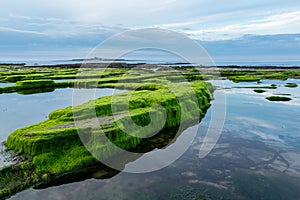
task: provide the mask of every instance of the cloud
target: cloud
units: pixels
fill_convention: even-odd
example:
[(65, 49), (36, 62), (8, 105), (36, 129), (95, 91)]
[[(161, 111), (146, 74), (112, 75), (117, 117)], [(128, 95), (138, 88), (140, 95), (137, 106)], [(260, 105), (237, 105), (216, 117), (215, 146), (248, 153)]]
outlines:
[[(108, 25), (100, 23), (90, 24), (81, 23), (80, 21), (55, 17), (46, 17), (28, 16), (22, 15), (10, 14), (7, 20), (7, 26), (0, 26), (0, 32), (5, 32), (20, 33), (36, 35), (43, 35), (49, 37), (59, 37), (63, 38), (83, 36), (87, 37), (91, 36), (92, 39), (94, 35), (106, 35), (107, 37), (116, 33), (127, 30), (129, 29), (121, 25)], [(13, 28), (9, 27), (11, 24), (15, 24)]]
[(20, 33), (24, 34), (39, 35), (44, 35), (46, 34), (37, 31), (25, 30), (16, 29), (12, 28), (4, 27), (0, 27), (0, 32), (7, 32)]
[(168, 29), (177, 28), (181, 28), (192, 25), (201, 23), (202, 22), (204, 21), (202, 20), (199, 20), (195, 21), (190, 21), (180, 22), (172, 23), (164, 24), (156, 25), (156, 27), (158, 27)]
[(206, 40), (219, 40), (236, 39), (246, 34), (272, 34), (295, 33), (300, 33), (300, 10), (289, 13), (287, 13), (272, 15), (261, 19), (243, 23), (231, 24), (224, 26), (220, 26), (206, 29), (190, 30), (184, 31), (186, 34), (195, 39)]
[[(249, 54), (252, 60), (258, 55), (265, 59), (273, 60), (276, 53), (276, 59), (299, 59), (299, 34), (292, 41), (290, 37), (283, 37), (271, 38), (270, 34), (281, 34), (300, 33), (300, 5), (298, 0), (290, 0), (283, 2), (272, 0), (262, 1), (258, 0), (248, 1), (226, 0), (218, 2), (203, 0), (190, 0), (186, 1), (170, 0), (154, 0), (150, 1), (130, 0), (112, 0), (108, 1), (100, 0), (67, 0), (63, 1), (55, 0), (50, 1), (42, 0), (2, 0), (0, 11), (0, 44), (3, 49), (1, 53), (9, 49), (17, 51), (21, 49), (29, 50), (38, 47), (48, 49), (74, 46), (81, 47), (92, 47), (113, 35), (128, 30), (140, 28), (164, 28), (181, 32), (194, 39), (201, 40), (211, 55), (231, 59), (241, 57), (249, 60)], [(247, 36), (246, 34), (267, 35), (261, 38)], [(287, 57), (292, 55), (298, 56)]]
[(250, 124), (254, 124), (258, 127), (263, 127), (261, 128), (276, 130), (280, 130), (280, 128), (276, 126), (275, 126), (271, 123), (270, 123), (267, 121), (262, 121), (264, 120), (254, 118), (241, 116), (236, 116), (238, 117), (234, 117), (234, 119), (241, 122), (242, 123)]
[(1, 11), (0, 16), (9, 16), (21, 19), (29, 19), (28, 16), (32, 15), (44, 18), (55, 17), (79, 21), (87, 24), (103, 22), (108, 24), (115, 23), (120, 23), (124, 22), (128, 24), (134, 24), (138, 21), (144, 21), (143, 18), (152, 18), (154, 17), (146, 14), (153, 13), (153, 10), (167, 6), (175, 3), (177, 1), (171, 0), (154, 0), (150, 1), (130, 0), (112, 0), (108, 1), (100, 0), (67, 0), (63, 1), (57, 0), (48, 1), (44, 0), (37, 1), (33, 0), (22, 1), (18, 0), (11, 0), (1, 4)]
[(10, 13), (9, 16), (9, 18), (11, 18), (23, 20), (43, 20), (45, 19), (41, 17), (31, 16), (27, 16), (15, 14)]
[(274, 0), (269, 0), (262, 2), (258, 0), (254, 0), (251, 2), (238, 2), (235, 0), (226, 0), (217, 3), (205, 0), (190, 0), (186, 1), (168, 0), (154, 0), (150, 1), (130, 0), (113, 0), (107, 1), (101, 0), (97, 1), (93, 0), (68, 0), (62, 1), (56, 0), (50, 1), (42, 0), (38, 1), (34, 0), (11, 0), (3, 3), (1, 6), (0, 18), (2, 23), (1, 26), (19, 30), (24, 30), (33, 31), (62, 36), (65, 35), (69, 37), (83, 32), (93, 34), (96, 26), (96, 31), (110, 31), (114, 33), (134, 28), (157, 27), (175, 30), (185, 33), (194, 39), (209, 40), (219, 40), (239, 38), (242, 35), (247, 34), (294, 33), (299, 32), (299, 10), (291, 11), (300, 7), (296, 0), (290, 0), (287, 2), (279, 3)]

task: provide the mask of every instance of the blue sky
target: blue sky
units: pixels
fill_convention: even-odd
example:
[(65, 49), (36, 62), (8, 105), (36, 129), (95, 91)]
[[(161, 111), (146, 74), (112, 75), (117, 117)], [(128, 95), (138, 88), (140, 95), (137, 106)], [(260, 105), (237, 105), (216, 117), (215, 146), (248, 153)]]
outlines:
[[(4, 59), (34, 55), (46, 54), (50, 57), (56, 57), (63, 52), (73, 49), (69, 56), (77, 57), (86, 52), (92, 47), (114, 34), (133, 29), (154, 27), (170, 29), (184, 34), (193, 39), (198, 41), (213, 55), (226, 57), (242, 54), (237, 56), (253, 55), (256, 51), (254, 47), (260, 47), (260, 55), (265, 54), (269, 56), (278, 55), (278, 50), (283, 48), (282, 54), (287, 55), (293, 59), (299, 59), (300, 39), (300, 5), (299, 0), (288, 0), (284, 1), (274, 0), (261, 1), (257, 0), (248, 1), (236, 0), (188, 0), (184, 1), (174, 0), (153, 0), (149, 1), (135, 0), (112, 0), (108, 1), (100, 0), (66, 0), (62, 1), (56, 0), (49, 1), (43, 0), (2, 0), (0, 10), (0, 59)], [(271, 51), (265, 48), (265, 44), (275, 48)], [(225, 47), (227, 49), (226, 53), (222, 54)]]

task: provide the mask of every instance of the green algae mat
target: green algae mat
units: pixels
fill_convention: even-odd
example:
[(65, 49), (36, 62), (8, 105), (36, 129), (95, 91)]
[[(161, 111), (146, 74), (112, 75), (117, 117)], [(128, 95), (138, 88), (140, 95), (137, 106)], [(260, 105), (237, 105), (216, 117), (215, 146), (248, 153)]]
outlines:
[[(84, 73), (77, 74), (77, 69), (31, 69), (26, 71), (2, 72), (0, 79), (6, 81), (15, 82), (15, 85), (2, 88), (2, 92), (17, 92), (25, 94), (27, 90), (38, 89), (67, 87), (82, 88), (101, 88), (107, 87), (119, 89), (125, 89), (124, 93), (112, 95), (89, 101), (80, 105), (72, 106), (52, 112), (45, 121), (16, 130), (10, 135), (5, 143), (7, 147), (22, 155), (26, 160), (0, 170), (0, 198), (8, 197), (16, 192), (38, 184), (44, 183), (83, 168), (88, 167), (98, 162), (99, 159), (107, 159), (120, 153), (118, 149), (134, 151), (136, 147), (144, 143), (156, 133), (165, 129), (178, 126), (184, 122), (199, 122), (206, 112), (212, 98), (212, 93), (215, 88), (211, 84), (198, 80), (203, 78), (201, 74), (188, 71), (180, 74), (167, 71), (156, 73), (150, 70), (132, 70), (128, 73), (128, 69), (109, 69), (98, 74), (91, 69), (84, 69)], [(68, 79), (67, 81), (56, 83), (55, 79)]]
[[(14, 85), (0, 87), (0, 93), (12, 93), (16, 92), (22, 95), (28, 95), (43, 92), (50, 92), (60, 88), (114, 88), (124, 90), (124, 93), (104, 97), (78, 105), (65, 108), (51, 112), (45, 121), (16, 130), (9, 136), (5, 144), (10, 149), (21, 155), (23, 159), (16, 164), (0, 170), (0, 199), (4, 199), (17, 192), (33, 186), (40, 187), (62, 179), (67, 176), (72, 180), (79, 175), (77, 171), (84, 171), (93, 168), (95, 164), (100, 165), (98, 160), (113, 159), (117, 156), (122, 156), (120, 149), (135, 152), (144, 148), (143, 152), (158, 148), (162, 148), (166, 145), (164, 141), (165, 137), (169, 141), (177, 137), (173, 133), (169, 135), (166, 130), (177, 127), (183, 123), (187, 124), (185, 128), (200, 121), (205, 114), (213, 97), (212, 93), (215, 88), (210, 84), (202, 81), (209, 79), (227, 78), (235, 82), (259, 82), (266, 79), (275, 80), (285, 80), (289, 78), (300, 78), (300, 69), (239, 69), (229, 68), (220, 70), (220, 77), (218, 73), (204, 74), (193, 68), (178, 68), (175, 72), (162, 69), (156, 72), (150, 69), (111, 68), (105, 69), (93, 69), (34, 67), (20, 67), (4, 67), (0, 74), (0, 83), (13, 83)], [(268, 89), (276, 89), (278, 85), (272, 84), (268, 86), (248, 86), (258, 93), (263, 93)], [(266, 97), (271, 101), (285, 101), (290, 100), (279, 96)], [(296, 88), (298, 84), (292, 83), (286, 83), (285, 87)], [(107, 166), (101, 165), (105, 170), (110, 171)], [(119, 173), (112, 170), (112, 174)]]

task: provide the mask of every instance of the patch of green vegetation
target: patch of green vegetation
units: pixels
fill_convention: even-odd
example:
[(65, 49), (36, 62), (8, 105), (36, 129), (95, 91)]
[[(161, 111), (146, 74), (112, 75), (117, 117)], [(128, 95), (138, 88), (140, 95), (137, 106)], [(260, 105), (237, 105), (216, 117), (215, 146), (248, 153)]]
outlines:
[[(111, 115), (111, 105), (112, 97), (104, 97), (73, 108), (69, 107), (68, 108), (52, 112), (49, 116), (49, 120), (42, 123), (21, 129), (18, 130), (9, 136), (7, 142), (7, 146), (12, 148), (21, 153), (25, 153), (31, 155), (35, 155), (43, 151), (43, 148), (48, 149), (48, 144), (56, 143), (59, 142), (64, 143), (64, 137), (68, 138), (78, 134), (76, 128), (62, 129), (51, 129), (51, 127), (67, 122), (72, 122), (73, 118), (73, 112), (75, 112), (76, 120), (85, 120), (92, 117), (91, 112), (95, 105), (97, 117)], [(195, 106), (191, 100), (191, 95), (193, 95), (193, 91), (185, 91), (183, 86), (179, 86), (176, 88), (181, 98), (185, 99), (182, 106), (185, 112), (180, 114), (180, 106), (176, 96), (166, 89), (153, 90), (149, 83), (150, 90), (144, 90), (134, 92), (130, 99), (129, 107), (131, 116), (130, 117), (134, 118), (139, 125), (147, 125), (147, 111), (153, 106), (159, 104), (165, 107), (168, 112), (169, 110), (167, 121), (165, 127), (177, 126), (180, 122), (181, 118), (185, 120), (193, 119), (194, 116), (203, 109), (208, 106), (211, 99), (211, 94), (205, 82), (195, 82), (192, 84), (194, 89), (197, 89), (196, 94), (198, 98), (199, 108), (195, 110)], [(123, 94), (115, 95), (114, 98), (115, 105), (121, 108), (130, 93), (125, 93)], [(121, 123), (126, 123), (127, 116), (125, 116), (118, 121)], [(42, 138), (46, 140), (44, 145)], [(60, 136), (59, 141), (55, 140)], [(55, 141), (50, 142), (53, 138)], [(155, 110), (152, 112), (160, 112)], [(114, 126), (117, 122), (113, 122)], [(39, 142), (35, 143), (37, 139)], [(60, 145), (56, 145), (57, 148)]]
[(44, 79), (45, 77), (45, 75), (43, 74), (27, 74), (23, 75), (15, 75), (7, 76), (7, 77), (3, 79), (3, 81), (8, 82), (14, 82), (26, 80), (31, 80)]
[(0, 170), (0, 183), (1, 181), (0, 188), (0, 199), (5, 199), (10, 196), (14, 194), (16, 192), (27, 188), (35, 183), (41, 181), (41, 177), (35, 173), (34, 174), (34, 170), (33, 165), (28, 162), (23, 162), (21, 164), (5, 168)]
[(234, 82), (257, 82), (261, 80), (261, 77), (246, 75), (242, 76), (233, 76), (227, 77)]
[(29, 80), (25, 81), (20, 81), (16, 82), (15, 87), (18, 87), (20, 89), (27, 89), (40, 88), (51, 87), (55, 87), (55, 82), (52, 80), (32, 80), (28, 81)]
[(259, 89), (255, 89), (254, 92), (259, 93), (263, 93), (267, 91), (260, 89)]
[(25, 95), (36, 94), (43, 93), (47, 93), (52, 92), (56, 89), (54, 88), (35, 88), (33, 89), (24, 89), (17, 91), (18, 94)]
[(50, 77), (52, 77), (60, 75), (76, 75), (78, 71), (78, 69), (71, 69), (53, 68), (35, 67), (37, 68), (20, 67), (14, 68), (16, 67), (8, 67), (6, 72), (0, 72), (0, 81), (3, 82), (11, 82), (13, 83), (18, 81), (31, 80), (32, 80), (50, 79), (55, 80)]
[(278, 69), (280, 70), (272, 69), (224, 69), (220, 70), (221, 77), (226, 77), (231, 80), (235, 82), (257, 82), (264, 79), (277, 80), (286, 80), (289, 78), (300, 78), (300, 70), (298, 69)]
[(16, 84), (12, 86), (2, 87), (0, 89), (0, 93), (8, 93), (17, 92), (20, 94), (30, 94), (46, 92), (50, 92), (54, 91), (55, 88), (63, 87), (67, 87), (71, 84), (69, 83), (56, 83), (52, 80), (28, 80), (24, 81), (20, 81), (16, 82)]
[(288, 97), (278, 96), (270, 96), (265, 98), (268, 100), (271, 101), (291, 101), (292, 99)]
[(284, 86), (287, 87), (294, 88), (299, 86), (295, 83), (288, 83)]
[(269, 85), (271, 86), (243, 86), (233, 87), (236, 88), (243, 88), (258, 89), (277, 89), (277, 86), (273, 84)]
[[(86, 87), (88, 86), (92, 88), (96, 87), (100, 88), (107, 87), (115, 87), (119, 80), (123, 79), (123, 84), (119, 84), (120, 88), (127, 89), (134, 89), (136, 83), (155, 81), (155, 79), (159, 80), (166, 79), (164, 81), (181, 82), (182, 77), (189, 81), (214, 79), (219, 78), (217, 72), (212, 70), (202, 73), (203, 69), (187, 68), (182, 67), (179, 71), (181, 73), (176, 73), (169, 69), (160, 69), (160, 74), (156, 74), (152, 70), (142, 69), (116, 68), (101, 69), (85, 68), (78, 69), (58, 68), (53, 68), (33, 67), (29, 68), (25, 67), (11, 67), (6, 71), (0, 72), (0, 82), (13, 82), (33, 80), (65, 80), (67, 81), (56, 83), (50, 87), (52, 88), (77, 87)], [(263, 79), (275, 79), (284, 80), (288, 78), (295, 78), (300, 77), (300, 70), (289, 69), (283, 70), (273, 70), (226, 69), (222, 69), (220, 73), (222, 77), (226, 77), (235, 82), (259, 82)], [(31, 89), (38, 89), (31, 92), (22, 91), (14, 86), (6, 87), (0, 89), (0, 93), (18, 92), (18, 93), (22, 94), (51, 91), (50, 89), (44, 90), (44, 91), (38, 88), (33, 88), (33, 84)], [(276, 89), (277, 85), (273, 85), (269, 86), (258, 86), (252, 88), (259, 89)]]
[[(76, 82), (60, 82), (56, 83), (52, 80), (29, 80), (17, 82), (14, 86), (1, 88), (5, 90), (18, 91), (29, 91), (39, 89), (62, 87), (80, 87), (87, 88), (95, 84), (99, 87), (115, 87), (118, 89), (136, 89), (136, 91), (101, 98), (73, 107), (69, 107), (52, 112), (46, 121), (16, 130), (8, 138), (6, 142), (7, 147), (19, 153), (30, 156), (31, 173), (36, 181), (28, 181), (25, 185), (34, 183), (47, 181), (55, 177), (82, 167), (93, 165), (96, 161), (90, 152), (101, 158), (108, 158), (118, 153), (118, 150), (104, 141), (101, 143), (93, 141), (101, 141), (101, 138), (106, 137), (115, 145), (125, 150), (134, 150), (142, 141), (141, 137), (147, 136), (163, 128), (167, 128), (176, 126), (183, 122), (192, 121), (198, 116), (203, 117), (212, 100), (212, 96), (211, 92), (215, 89), (211, 84), (200, 81), (195, 81), (188, 83), (182, 83), (177, 76), (172, 76), (168, 77), (163, 74), (156, 75), (149, 73), (140, 76), (130, 74), (122, 79), (121, 83), (116, 83), (120, 78), (120, 71), (115, 69), (116, 77), (110, 77), (108, 74), (103, 78), (98, 81), (94, 79), (81, 80)], [(132, 120), (139, 126), (144, 127), (142, 132), (134, 129), (130, 130), (131, 136), (123, 129)], [(152, 123), (161, 124), (164, 114), (161, 109), (155, 107), (155, 105), (161, 105), (164, 109), (166, 113), (166, 120), (162, 127), (156, 126), (147, 126)], [(93, 127), (94, 114), (95, 110), (97, 118), (103, 121), (101, 124), (102, 130)], [(82, 142), (78, 134), (78, 130), (84, 131), (84, 139), (87, 145), (83, 146)], [(112, 118), (112, 100), (117, 110), (117, 118)], [(129, 116), (126, 112), (126, 99), (129, 99)], [(83, 126), (75, 126), (74, 120)], [(17, 175), (12, 169), (10, 176)], [(5, 188), (1, 188), (0, 191), (5, 191), (11, 187)], [(192, 101), (193, 97), (196, 97), (196, 102)], [(150, 115), (154, 116), (151, 121)]]
[(0, 94), (3, 93), (10, 93), (15, 92), (18, 90), (16, 88), (18, 87), (12, 86), (8, 86), (6, 87), (0, 87)]
[[(115, 145), (129, 151), (135, 151), (141, 144), (145, 144), (148, 140), (139, 138), (143, 136), (147, 136), (159, 130), (161, 127), (147, 126), (152, 123), (161, 124), (160, 120), (164, 114), (161, 110), (153, 106), (161, 105), (166, 113), (166, 121), (162, 127), (167, 128), (176, 126), (183, 121), (193, 121), (197, 115), (203, 117), (212, 99), (211, 93), (215, 88), (210, 84), (199, 81), (217, 77), (214, 75), (205, 75), (194, 69), (182, 69), (180, 75), (163, 69), (157, 74), (150, 70), (131, 70), (126, 68), (98, 69), (91, 69), (29, 68), (16, 67), (0, 73), (0, 82), (17, 82), (14, 86), (0, 87), (0, 93), (16, 92), (23, 94), (52, 91), (56, 88), (73, 87), (80, 88), (109, 87), (118, 89), (137, 90), (133, 93), (129, 92), (108, 97), (103, 97), (78, 106), (61, 109), (52, 112), (46, 121), (16, 130), (8, 138), (6, 145), (17, 152), (29, 156), (29, 160), (24, 162), (18, 166), (12, 166), (0, 171), (0, 198), (8, 196), (15, 192), (37, 183), (46, 182), (53, 178), (96, 163), (95, 159), (90, 152), (101, 158), (108, 158), (117, 154), (118, 150), (104, 142), (93, 142), (102, 140), (105, 136)], [(265, 70), (221, 70), (221, 75), (227, 77), (235, 82), (248, 81), (258, 82), (262, 79), (278, 79), (295, 78), (300, 77), (300, 70), (273, 71)], [(131, 120), (140, 126), (145, 128), (143, 132), (133, 129), (129, 131), (133, 134), (129, 135), (123, 129)], [(101, 122), (102, 131), (93, 127), (94, 116), (92, 112), (96, 112), (96, 116)], [(258, 89), (276, 89), (277, 85), (252, 87), (260, 92), (264, 91)], [(187, 89), (187, 85), (182, 83), (183, 78), (191, 81), (192, 91)], [(112, 118), (112, 99), (117, 109), (116, 118)], [(129, 115), (125, 114), (127, 98), (129, 101)], [(59, 82), (52, 81), (59, 79), (67, 79), (71, 81)], [(197, 104), (191, 100), (195, 94), (198, 101)], [(84, 135), (79, 138), (78, 130), (84, 131)], [(193, 199), (205, 198), (196, 194)], [(83, 126), (75, 126), (74, 119)], [(83, 145), (81, 139), (87, 144), (88, 151)], [(170, 87), (175, 91), (176, 95), (166, 88)], [(279, 98), (275, 96), (267, 98), (273, 100)], [(279, 97), (280, 100), (288, 97)], [(151, 120), (150, 115), (155, 117)]]
[(224, 70), (220, 70), (221, 77), (222, 76), (226, 77), (235, 76), (243, 76), (247, 74), (247, 73), (248, 72), (239, 70), (227, 69), (222, 69)]
[[(120, 69), (114, 68), (110, 69), (96, 69), (84, 68), (79, 70), (69, 69), (36, 68), (34, 69), (30, 69), (5, 72), (0, 73), (0, 81), (5, 82), (16, 82), (15, 86), (1, 87), (0, 93), (6, 93), (17, 92), (21, 94), (28, 94), (51, 91), (56, 88), (76, 87), (77, 88), (96, 88), (111, 87), (113, 88), (117, 86), (121, 89), (134, 89), (139, 87), (139, 90), (150, 89), (150, 85), (141, 87), (138, 86), (139, 83), (152, 82), (150, 83), (175, 82), (180, 82), (184, 79), (191, 81), (208, 79), (214, 77), (211, 75), (205, 75), (196, 70), (192, 73), (188, 71), (183, 73), (176, 73), (172, 71), (162, 71), (158, 74), (150, 70), (146, 70), (136, 69), (129, 71), (129, 69), (124, 68)], [(67, 80), (62, 82), (49, 82), (52, 80)], [(152, 90), (159, 88), (155, 85)], [(119, 83), (121, 78), (121, 83)]]

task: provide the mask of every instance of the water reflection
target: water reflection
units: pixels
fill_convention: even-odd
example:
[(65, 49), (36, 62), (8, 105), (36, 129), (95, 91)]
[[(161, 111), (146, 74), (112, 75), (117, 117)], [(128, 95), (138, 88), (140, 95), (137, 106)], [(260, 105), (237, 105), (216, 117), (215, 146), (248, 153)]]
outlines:
[[(131, 164), (135, 162), (140, 159), (142, 154), (146, 154), (149, 152), (153, 155), (153, 150), (157, 151), (159, 149), (167, 150), (171, 146), (178, 140), (183, 140), (182, 135), (186, 138), (191, 131), (191, 128), (187, 128), (199, 123), (195, 121), (190, 121), (182, 125), (181, 130), (177, 127), (169, 128), (165, 129), (154, 136), (143, 140), (141, 142), (136, 148), (130, 151), (137, 153), (142, 153), (141, 155), (135, 154), (130, 157), (124, 158), (124, 154), (120, 154), (107, 158), (111, 160), (116, 160), (120, 161), (119, 165), (124, 169), (126, 165)], [(34, 188), (41, 189), (53, 186), (56, 186), (70, 183), (77, 182), (92, 178), (99, 179), (107, 179), (117, 175), (120, 171), (110, 168), (101, 163), (97, 163), (93, 165), (82, 169), (79, 169), (69, 174), (61, 176), (50, 182), (42, 184)]]
[[(0, 94), (0, 119), (1, 123), (0, 130), (0, 142), (3, 142), (11, 132), (13, 132), (15, 129), (34, 124), (47, 119), (49, 113), (55, 110), (69, 106), (73, 105), (72, 104), (73, 89), (69, 88), (63, 89), (57, 89), (52, 92), (42, 93), (26, 95), (21, 95), (16, 93), (4, 94)], [(102, 96), (108, 96), (117, 93), (123, 92), (123, 91), (111, 89), (96, 89), (94, 98), (98, 98)]]
[[(92, 178), (77, 182), (41, 189), (29, 189), (16, 195), (11, 199), (182, 199), (199, 199), (204, 195), (212, 199), (300, 199), (300, 131), (299, 122), (300, 118), (299, 107), (300, 92), (298, 88), (287, 88), (283, 85), (288, 82), (294, 82), (300, 85), (300, 80), (274, 81), (267, 80), (260, 83), (234, 83), (230, 81), (225, 81), (225, 89), (227, 93), (227, 115), (222, 136), (212, 152), (203, 159), (199, 159), (198, 154), (211, 117), (210, 110), (200, 124), (197, 137), (187, 152), (178, 160), (166, 168), (155, 172), (140, 174), (118, 173), (111, 177), (102, 177), (107, 179), (96, 179)], [(269, 94), (284, 93), (290, 93), (294, 101), (288, 102), (270, 102), (265, 100), (266, 94), (256, 94), (252, 88), (241, 88), (245, 86), (269, 85), (270, 84), (278, 84), (278, 89), (267, 89)], [(189, 137), (188, 129), (182, 133), (185, 137)], [(101, 177), (104, 172), (100, 170), (95, 177)], [(179, 138), (176, 143), (184, 142)]]
[(0, 83), (0, 87), (3, 87), (12, 86), (16, 83)]

